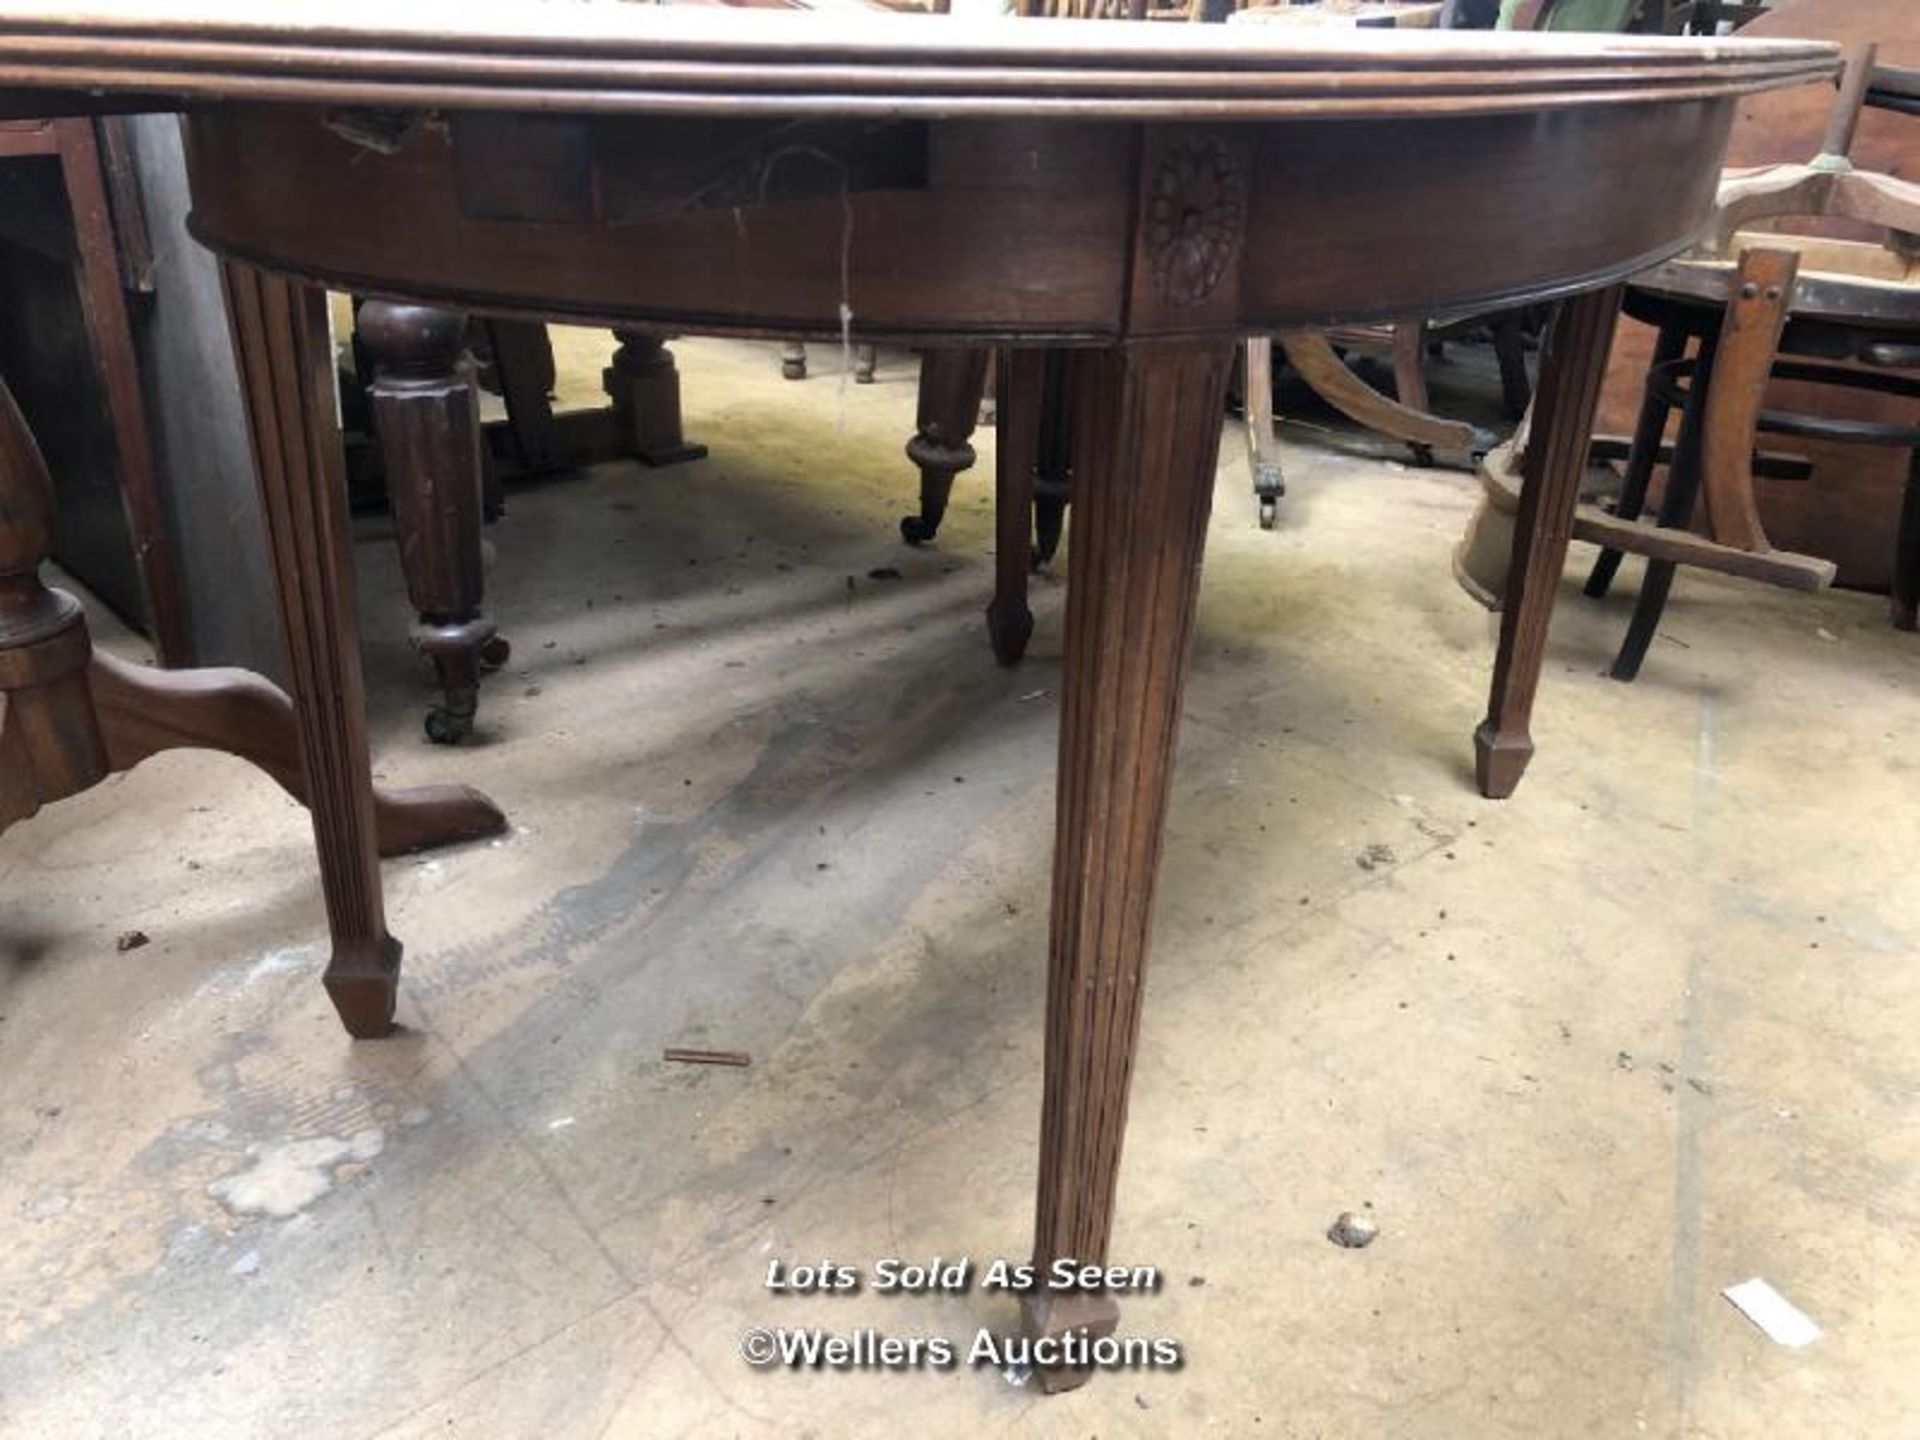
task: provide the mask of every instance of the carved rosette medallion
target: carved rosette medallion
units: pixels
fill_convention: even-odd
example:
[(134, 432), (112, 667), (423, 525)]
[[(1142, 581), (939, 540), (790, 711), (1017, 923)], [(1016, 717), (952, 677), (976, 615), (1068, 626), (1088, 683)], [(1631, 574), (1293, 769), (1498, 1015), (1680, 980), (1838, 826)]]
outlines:
[(1231, 263), (1239, 245), (1245, 217), (1245, 182), (1228, 150), (1219, 139), (1205, 136), (1182, 140), (1164, 153), (1152, 179), (1147, 231), (1148, 256), (1154, 288), (1163, 299), (1179, 307), (1195, 307), (1210, 297)]

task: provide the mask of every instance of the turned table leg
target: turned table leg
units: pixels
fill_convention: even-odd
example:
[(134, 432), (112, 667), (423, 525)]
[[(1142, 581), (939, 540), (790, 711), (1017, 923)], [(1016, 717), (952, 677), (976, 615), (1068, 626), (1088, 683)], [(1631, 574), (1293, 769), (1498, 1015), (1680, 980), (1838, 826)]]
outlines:
[(482, 446), (476, 391), (460, 360), (467, 320), (452, 312), (382, 301), (367, 301), (357, 314), (357, 331), (375, 367), (369, 391), (379, 438), (404, 577), (418, 620), (412, 633), (416, 645), (434, 664), (442, 690), (442, 704), (427, 711), (425, 732), (435, 743), (453, 743), (470, 733), (476, 712), (483, 660), (504, 661), (493, 620), (482, 612), (484, 585)]
[(335, 426), (328, 321), (324, 292), (238, 262), (225, 262), (223, 271), (289, 665), (332, 944), (324, 983), (348, 1032), (360, 1038), (384, 1035), (391, 1026), (401, 955), (400, 945), (387, 933), (381, 888), (340, 439)]
[(1035, 472), (1039, 461), (1047, 360), (1046, 351), (1009, 349), (999, 355), (995, 492), (996, 554), (994, 594), (987, 611), (988, 634), (996, 657), (1003, 665), (1014, 665), (1022, 658), (1033, 628), (1033, 618), (1028, 602), (1028, 582), (1032, 559), (1032, 518)]
[[(1070, 360), (1079, 494), (1066, 620), (1035, 1259), (1040, 1268), (1060, 1259), (1099, 1265), (1107, 1258), (1152, 907), (1227, 382), (1235, 348), (1230, 342), (1159, 342), (1075, 354)], [(1041, 1292), (1022, 1304), (1029, 1334), (1110, 1333), (1118, 1319), (1118, 1305), (1108, 1293)], [(1046, 1389), (1066, 1388), (1087, 1378), (1073, 1368), (1039, 1367)]]
[(620, 343), (609, 366), (603, 372), (603, 387), (609, 396), (629, 451), (649, 466), (660, 467), (701, 459), (709, 453), (706, 446), (687, 442), (683, 432), (679, 375), (666, 335), (642, 329), (620, 328), (613, 332)]
[(1544, 343), (1533, 430), (1527, 443), (1500, 634), (1487, 715), (1474, 734), (1479, 789), (1488, 798), (1506, 798), (1516, 788), (1534, 749), (1528, 725), (1543, 661), (1554, 596), (1564, 566), (1599, 393), (1619, 309), (1621, 289), (1617, 286), (1573, 297), (1560, 305)]
[(1066, 511), (1071, 501), (1074, 457), (1073, 436), (1073, 392), (1068, 380), (1069, 351), (1055, 349), (1046, 352), (1045, 382), (1038, 426), (1038, 453), (1034, 476), (1033, 537), (1033, 563), (1036, 568), (1051, 563), (1064, 532)]
[(1244, 351), (1244, 409), (1249, 463), (1258, 510), (1258, 523), (1263, 530), (1276, 526), (1278, 501), (1285, 495), (1284, 475), (1280, 459), (1273, 405), (1272, 338), (1263, 334), (1247, 340)]
[(907, 456), (920, 468), (920, 511), (900, 521), (901, 536), (911, 545), (932, 542), (946, 510), (955, 475), (973, 465), (977, 456), (969, 440), (976, 425), (991, 350), (981, 347), (930, 350), (923, 356), (918, 398), (917, 431), (906, 447)]

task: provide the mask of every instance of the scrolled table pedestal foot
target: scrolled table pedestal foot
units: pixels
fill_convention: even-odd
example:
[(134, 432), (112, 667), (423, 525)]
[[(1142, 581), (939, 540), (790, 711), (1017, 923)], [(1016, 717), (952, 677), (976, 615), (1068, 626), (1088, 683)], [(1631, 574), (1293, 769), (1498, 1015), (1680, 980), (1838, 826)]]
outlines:
[[(304, 806), (309, 803), (309, 789), (300, 752), (295, 707), (286, 693), (259, 674), (220, 666), (168, 672), (139, 666), (97, 651), (88, 662), (87, 680), (109, 767), (125, 772), (156, 753), (183, 748), (210, 749), (233, 755), (257, 766)], [(382, 856), (406, 854), (500, 834), (506, 828), (505, 816), (484, 794), (465, 785), (449, 784), (393, 789), (374, 787), (374, 810), (378, 847)]]

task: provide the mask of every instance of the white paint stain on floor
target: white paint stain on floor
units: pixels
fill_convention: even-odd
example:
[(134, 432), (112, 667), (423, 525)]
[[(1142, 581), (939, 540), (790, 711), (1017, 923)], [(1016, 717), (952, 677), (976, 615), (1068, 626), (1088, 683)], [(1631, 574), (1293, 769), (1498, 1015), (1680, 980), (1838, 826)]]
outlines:
[(386, 1137), (380, 1128), (369, 1126), (344, 1139), (326, 1135), (249, 1148), (250, 1168), (210, 1183), (207, 1192), (234, 1214), (288, 1219), (333, 1190), (338, 1166), (350, 1162), (366, 1163), (383, 1151)]

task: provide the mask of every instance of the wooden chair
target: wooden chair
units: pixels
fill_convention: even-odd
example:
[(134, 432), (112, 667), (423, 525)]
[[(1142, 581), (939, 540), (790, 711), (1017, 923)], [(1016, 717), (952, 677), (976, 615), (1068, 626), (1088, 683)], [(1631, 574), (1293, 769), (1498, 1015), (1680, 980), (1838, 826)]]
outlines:
[[(1914, 629), (1920, 578), (1920, 425), (1768, 410), (1762, 400), (1771, 378), (1920, 399), (1920, 185), (1854, 170), (1846, 157), (1863, 106), (1878, 95), (1895, 108), (1920, 108), (1920, 73), (1874, 69), (1871, 46), (1853, 56), (1821, 153), (1808, 163), (1730, 173), (1721, 190), (1713, 232), (1697, 254), (1658, 268), (1634, 283), (1628, 303), (1662, 328), (1615, 519), (1633, 523), (1645, 507), (1659, 440), (1678, 395), (1674, 377), (1688, 381), (1658, 524), (1667, 529), (1689, 525), (1696, 503), (1704, 499), (1709, 549), (1658, 553), (1644, 537), (1604, 548), (1585, 587), (1593, 597), (1606, 594), (1625, 550), (1651, 556), (1632, 622), (1610, 673), (1619, 680), (1635, 679), (1656, 631), (1678, 563), (1691, 563), (1802, 588), (1818, 588), (1834, 578), (1831, 562), (1772, 549), (1761, 523), (1753, 492), (1758, 435), (1776, 435), (1890, 447), (1910, 451), (1907, 491), (1894, 547), (1893, 617), (1901, 628)], [(1804, 237), (1756, 229), (1784, 219), (1814, 218), (1855, 220), (1879, 230), (1882, 244)], [(1699, 349), (1690, 362), (1681, 353), (1688, 331), (1700, 332)]]
[[(1897, 108), (1920, 104), (1920, 74), (1873, 69), (1868, 48), (1853, 57), (1820, 154), (1807, 163), (1727, 173), (1708, 238), (1695, 252), (1638, 276), (1627, 292), (1627, 311), (1661, 328), (1617, 503), (1611, 511), (1586, 503), (1577, 508), (1573, 534), (1603, 547), (1585, 587), (1589, 596), (1605, 595), (1626, 553), (1649, 560), (1634, 615), (1611, 673), (1623, 681), (1638, 675), (1680, 563), (1808, 591), (1831, 584), (1836, 567), (1824, 558), (1776, 549), (1768, 540), (1755, 501), (1755, 477), (1796, 478), (1807, 471), (1794, 457), (1759, 451), (1760, 436), (1797, 437), (1908, 450), (1908, 485), (1894, 546), (1894, 623), (1912, 629), (1920, 603), (1920, 424), (1908, 419), (1861, 421), (1765, 408), (1763, 400), (1770, 379), (1792, 379), (1920, 401), (1920, 185), (1854, 170), (1846, 156), (1862, 108), (1870, 96), (1887, 96)], [(1487, 524), (1489, 513), (1511, 512), (1518, 488), (1510, 463), (1519, 445), (1490, 459), (1483, 476), (1490, 499), (1455, 559), (1464, 584), (1484, 597), (1499, 591), (1498, 526)], [(1879, 244), (1758, 230), (1755, 226), (1811, 217), (1859, 221), (1883, 235)], [(1656, 520), (1642, 520), (1654, 468), (1669, 462)], [(1679, 432), (1670, 448), (1663, 436), (1674, 408), (1681, 411)], [(1701, 534), (1691, 528), (1697, 504), (1705, 508)], [(1595, 457), (1610, 458), (1620, 451), (1601, 444)]]

